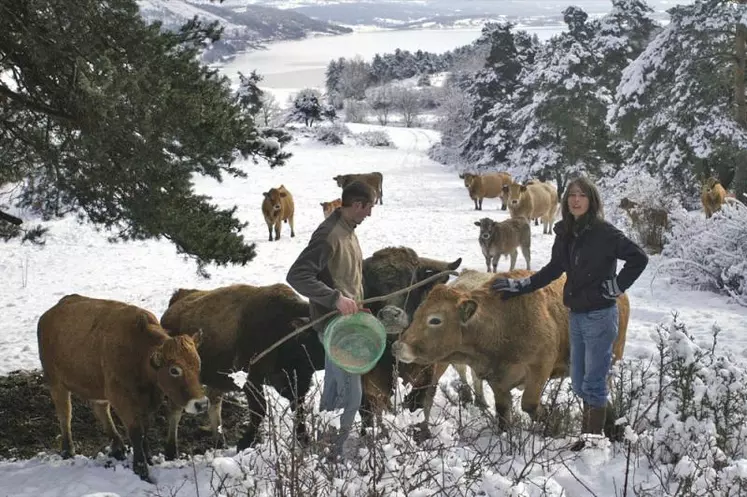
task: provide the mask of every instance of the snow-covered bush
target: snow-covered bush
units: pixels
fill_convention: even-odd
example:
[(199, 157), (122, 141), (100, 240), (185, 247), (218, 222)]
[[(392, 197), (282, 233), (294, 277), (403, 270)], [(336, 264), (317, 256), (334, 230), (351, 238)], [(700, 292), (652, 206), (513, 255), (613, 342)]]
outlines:
[(739, 491), (747, 489), (747, 428), (747, 370), (729, 352), (722, 354), (717, 351), (719, 329), (714, 326), (712, 343), (708, 346), (699, 346), (676, 315), (670, 323), (658, 326), (652, 336), (659, 352), (658, 357), (642, 360), (625, 361), (618, 366), (614, 379), (617, 408), (626, 427), (626, 435), (633, 458), (644, 457), (658, 480), (651, 492), (637, 495), (744, 495)]
[(603, 199), (606, 218), (621, 229), (629, 234), (638, 243), (652, 253), (658, 253), (662, 251), (671, 230), (671, 217), (673, 213), (684, 212), (677, 199), (669, 195), (665, 195), (658, 181), (648, 174), (635, 168), (628, 168), (620, 171), (614, 177), (602, 181), (600, 185), (604, 191)]
[(701, 212), (673, 215), (672, 220), (672, 232), (669, 243), (662, 254), (672, 259), (661, 265), (659, 269), (671, 275), (672, 280), (692, 287), (725, 293), (732, 296), (739, 304), (747, 305), (747, 208), (742, 204), (736, 202), (726, 204), (708, 220)]
[(394, 148), (394, 144), (386, 131), (373, 130), (371, 131), (365, 131), (354, 135), (358, 144), (361, 145), (375, 147), (390, 147)]
[(343, 137), (351, 134), (350, 130), (345, 125), (336, 123), (331, 125), (318, 127), (314, 134), (316, 140), (329, 145), (343, 145)]

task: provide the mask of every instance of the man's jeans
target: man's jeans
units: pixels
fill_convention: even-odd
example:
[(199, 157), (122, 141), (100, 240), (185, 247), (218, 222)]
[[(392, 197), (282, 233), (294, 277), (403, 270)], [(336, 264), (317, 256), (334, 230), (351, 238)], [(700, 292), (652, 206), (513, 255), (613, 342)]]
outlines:
[(332, 411), (338, 409), (345, 409), (340, 419), (340, 431), (335, 445), (338, 451), (342, 449), (342, 445), (349, 435), (357, 412), (361, 405), (362, 395), (361, 376), (349, 373), (340, 368), (325, 354), (325, 369), (324, 384), (320, 404), (320, 411)]
[(618, 334), (618, 309), (616, 304), (611, 307), (587, 312), (570, 312), (570, 367), (573, 392), (593, 407), (604, 407), (607, 403), (608, 390), (606, 379), (611, 365), (612, 351), (613, 344)]

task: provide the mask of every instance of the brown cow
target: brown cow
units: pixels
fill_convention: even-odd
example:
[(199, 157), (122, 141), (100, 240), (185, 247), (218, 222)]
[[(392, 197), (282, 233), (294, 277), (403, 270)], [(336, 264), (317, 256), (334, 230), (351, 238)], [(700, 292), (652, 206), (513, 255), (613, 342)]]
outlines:
[[(324, 352), (316, 333), (306, 332), (284, 343), (249, 368), (249, 363), (253, 356), (262, 352), (309, 320), (309, 305), (284, 283), (265, 286), (235, 285), (205, 291), (181, 289), (174, 293), (160, 322), (170, 334), (177, 335), (202, 329), (204, 337), (200, 352), (202, 363), (201, 379), (207, 387), (211, 403), (209, 415), (213, 435), (217, 444), (223, 443), (220, 434), (222, 397), (224, 393), (240, 389), (227, 374), (239, 370), (248, 370), (247, 381), (243, 389), (248, 401), (249, 421), (237, 445), (238, 450), (243, 450), (254, 443), (266, 409), (266, 401), (262, 388), (263, 384), (271, 385), (283, 396), (289, 400), (296, 413), (296, 433), (303, 442), (307, 438), (304, 420), (303, 399), (309, 389), (313, 372), (324, 368)], [(170, 417), (169, 436), (166, 447), (166, 458), (173, 459), (177, 453), (177, 429), (181, 412), (173, 411)]]
[[(509, 300), (502, 300), (501, 295), (493, 292), (489, 286), (496, 277), (523, 278), (533, 274), (523, 269), (497, 275), (465, 270), (451, 285), (437, 285), (417, 310), (410, 326), (393, 346), (393, 351), (402, 363), (435, 364), (446, 362), (462, 363), (470, 366), (477, 377), (488, 381), (493, 391), (501, 427), (505, 428), (510, 421), (511, 401), (511, 389), (524, 385), (521, 408), (534, 419), (541, 413), (540, 398), (548, 379), (568, 376), (570, 352), (569, 339), (569, 311), (563, 304), (562, 298), (565, 275), (544, 288)], [(618, 296), (619, 318), (619, 332), (613, 347), (613, 361), (619, 360), (623, 354), (630, 308), (627, 295)]]
[(713, 214), (721, 209), (727, 198), (727, 192), (716, 178), (710, 176), (703, 184), (702, 189), (701, 200), (704, 210), (706, 218), (710, 218)]
[(118, 459), (126, 457), (124, 443), (112, 421), (110, 407), (114, 409), (126, 428), (133, 447), (133, 469), (143, 480), (150, 481), (147, 464), (151, 459), (146, 437), (149, 416), (156, 410), (165, 394), (176, 410), (198, 413), (208, 409), (208, 401), (199, 382), (200, 360), (197, 350), (201, 339), (200, 333), (173, 338), (168, 336), (152, 313), (140, 308), (116, 301), (95, 299), (73, 294), (64, 297), (40, 317), (37, 330), (40, 358), (62, 432), (62, 457), (67, 458), (75, 455), (71, 431), (71, 392), (84, 399), (92, 401), (93, 411), (112, 441), (112, 456)]
[(262, 211), (269, 231), (269, 241), (273, 241), (272, 231), (274, 225), (275, 235), (275, 240), (279, 240), (280, 236), (281, 222), (285, 222), (289, 224), (291, 231), (291, 237), (295, 237), (294, 228), (294, 203), (292, 195), (282, 184), (279, 188), (272, 188), (268, 191), (263, 193)]
[(510, 256), (510, 271), (515, 268), (517, 256), (517, 248), (521, 248), (528, 270), (530, 269), (530, 261), (531, 231), (528, 218), (514, 218), (505, 220), (501, 222), (497, 222), (489, 218), (484, 218), (473, 223), (480, 228), (479, 243), (486, 261), (487, 271), (496, 272), (499, 260), (502, 255)]
[[(364, 298), (370, 298), (385, 295), (404, 288), (440, 272), (457, 269), (461, 263), (461, 257), (450, 263), (418, 256), (412, 249), (404, 247), (387, 247), (376, 252), (363, 262), (364, 290)], [(377, 418), (384, 410), (389, 408), (391, 393), (394, 387), (393, 374), (395, 365), (391, 350), (391, 343), (397, 336), (390, 336), (387, 342), (387, 349), (373, 370), (362, 377), (363, 394), (361, 413), (364, 428), (372, 425), (374, 414)], [(404, 404), (411, 410), (422, 408), (429, 413), (435, 395), (438, 380), (449, 364), (430, 366), (408, 365), (400, 364), (399, 373), (405, 384), (409, 383), (413, 385), (412, 392), (405, 397)], [(434, 285), (448, 281), (448, 274), (442, 278), (421, 287), (380, 302), (371, 303), (368, 307), (387, 324), (398, 320), (402, 308), (407, 313), (407, 324), (417, 308)], [(399, 313), (393, 316), (380, 316), (382, 309), (397, 306)], [(427, 436), (427, 423), (420, 426), (425, 429), (420, 434)]]
[(336, 175), (333, 179), (339, 187), (344, 189), (347, 185), (355, 181), (361, 181), (371, 186), (374, 190), (377, 196), (377, 202), (383, 205), (383, 175), (379, 172), (371, 172), (373, 173), (350, 174)]
[(320, 205), (322, 206), (324, 217), (326, 218), (333, 213), (335, 209), (341, 207), (341, 199), (338, 198), (330, 202), (321, 202)]
[(500, 197), (502, 201), (502, 205), (501, 210), (506, 210), (507, 206), (507, 197), (504, 193), (504, 186), (510, 184), (512, 180), (510, 174), (505, 172), (496, 172), (483, 175), (479, 175), (468, 173), (461, 174), (460, 177), (464, 180), (464, 184), (468, 189), (469, 194), (475, 205), (475, 210), (482, 210), (482, 203), (484, 198), (493, 198)]
[(529, 219), (535, 219), (540, 218), (543, 223), (543, 234), (552, 234), (552, 225), (556, 215), (558, 207), (558, 199), (557, 192), (550, 184), (533, 182), (525, 186), (519, 183), (514, 183), (504, 186), (504, 191), (508, 196), (508, 202), (510, 214), (512, 218), (516, 218), (523, 217)]

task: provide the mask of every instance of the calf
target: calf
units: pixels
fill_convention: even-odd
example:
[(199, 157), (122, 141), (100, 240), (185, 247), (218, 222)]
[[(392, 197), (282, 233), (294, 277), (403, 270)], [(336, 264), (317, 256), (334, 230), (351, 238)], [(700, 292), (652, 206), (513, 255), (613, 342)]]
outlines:
[(272, 188), (268, 191), (263, 193), (262, 211), (268, 228), (269, 236), (269, 241), (273, 241), (273, 226), (275, 231), (275, 240), (279, 240), (280, 236), (281, 222), (285, 222), (289, 224), (291, 231), (291, 237), (295, 237), (294, 228), (294, 202), (291, 193), (282, 185), (278, 188)]
[(120, 302), (90, 298), (78, 295), (67, 295), (39, 318), (37, 333), (40, 358), (62, 432), (62, 456), (67, 459), (75, 454), (71, 431), (71, 392), (92, 402), (93, 411), (112, 441), (112, 457), (124, 460), (125, 450), (124, 443), (112, 421), (110, 407), (114, 408), (126, 429), (133, 447), (133, 469), (143, 480), (150, 481), (147, 464), (151, 459), (146, 437), (149, 416), (156, 410), (165, 394), (174, 410), (198, 413), (207, 409), (208, 403), (199, 380), (200, 360), (197, 350), (201, 339), (200, 333), (171, 338), (162, 329), (154, 315), (143, 309)]
[(341, 207), (341, 199), (338, 198), (330, 202), (321, 202), (320, 204), (323, 210), (324, 217), (326, 218), (333, 213), (335, 209)]
[(371, 186), (376, 193), (377, 197), (377, 201), (379, 204), (383, 204), (383, 175), (379, 172), (371, 172), (373, 173), (349, 174), (338, 175), (332, 178), (334, 179), (339, 187), (344, 189), (347, 185), (355, 181), (361, 181)]
[(482, 203), (484, 198), (492, 198), (501, 197), (502, 203), (501, 210), (506, 210), (507, 206), (507, 197), (504, 193), (504, 187), (512, 182), (511, 175), (505, 172), (495, 172), (482, 175), (478, 175), (469, 173), (465, 173), (459, 176), (464, 180), (465, 187), (467, 187), (470, 197), (474, 202), (475, 206), (475, 210), (482, 210)]
[[(201, 379), (208, 388), (211, 404), (209, 415), (214, 438), (217, 444), (223, 443), (220, 434), (222, 397), (225, 392), (243, 389), (247, 397), (249, 419), (237, 447), (240, 451), (252, 445), (258, 438), (258, 431), (266, 410), (266, 401), (262, 387), (263, 383), (272, 386), (291, 403), (296, 415), (296, 434), (302, 442), (307, 438), (304, 417), (303, 400), (309, 389), (314, 371), (324, 369), (324, 350), (315, 332), (305, 332), (285, 342), (250, 367), (249, 363), (252, 358), (309, 321), (309, 305), (284, 283), (265, 286), (235, 285), (209, 290), (180, 289), (174, 293), (161, 320), (163, 327), (176, 336), (202, 329), (204, 338), (200, 351), (203, 365)], [(177, 453), (177, 427), (182, 413), (175, 410), (169, 415), (169, 436), (166, 448), (166, 458), (173, 459)], [(248, 372), (247, 383), (240, 389), (228, 374), (242, 369)]]
[(487, 272), (491, 271), (495, 273), (501, 255), (510, 255), (510, 271), (515, 268), (518, 249), (520, 247), (529, 271), (530, 268), (531, 229), (527, 219), (520, 217), (498, 222), (485, 218), (473, 223), (480, 228), (479, 243), (486, 262)]

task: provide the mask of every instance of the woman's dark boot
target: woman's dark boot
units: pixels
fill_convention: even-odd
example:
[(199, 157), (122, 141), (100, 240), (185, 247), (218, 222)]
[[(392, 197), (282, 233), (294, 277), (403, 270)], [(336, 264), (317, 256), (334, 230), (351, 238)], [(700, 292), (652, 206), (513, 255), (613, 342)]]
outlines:
[(584, 418), (585, 424), (582, 423), (581, 430), (581, 438), (570, 447), (573, 452), (578, 452), (588, 445), (588, 440), (594, 438), (604, 438), (604, 423), (607, 418), (607, 407), (592, 407), (584, 402)]
[[(591, 407), (585, 400), (583, 403), (582, 422), (581, 433), (584, 434), (589, 433), (589, 423), (590, 411)], [(579, 451), (583, 449), (585, 445), (585, 441), (583, 437), (582, 437), (571, 446), (570, 450), (575, 452)]]

